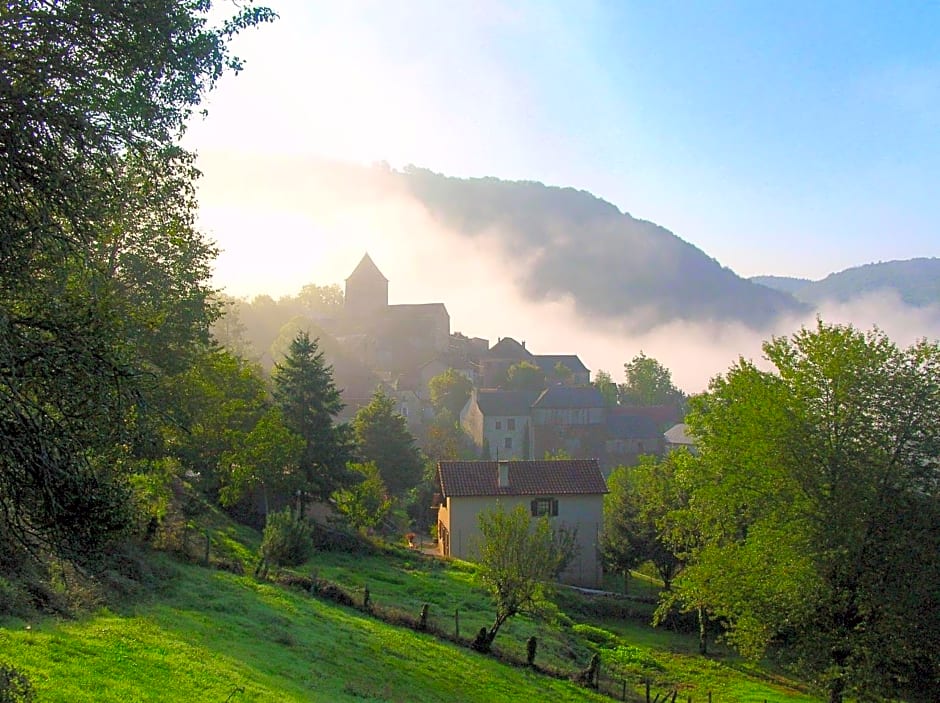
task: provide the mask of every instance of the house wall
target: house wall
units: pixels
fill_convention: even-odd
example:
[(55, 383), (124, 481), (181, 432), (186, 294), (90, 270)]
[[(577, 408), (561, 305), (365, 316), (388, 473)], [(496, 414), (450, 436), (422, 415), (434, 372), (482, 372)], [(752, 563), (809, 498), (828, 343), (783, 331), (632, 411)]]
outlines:
[(560, 452), (569, 457), (575, 459), (603, 458), (605, 456), (606, 426), (602, 424), (540, 425), (533, 422), (532, 431), (532, 457), (541, 458), (549, 454), (557, 456)]
[(537, 426), (542, 425), (559, 425), (563, 426), (601, 424), (605, 422), (605, 408), (544, 408), (534, 407), (532, 411), (533, 424)]
[[(492, 416), (483, 418), (483, 433), (489, 445), (490, 454), (489, 459), (529, 459), (525, 454), (527, 446), (532, 449), (527, 437), (529, 425), (529, 417), (525, 416)], [(506, 438), (510, 440), (511, 447), (506, 448)], [(510, 430), (510, 419), (514, 424), (514, 429)]]
[[(550, 518), (554, 526), (577, 529), (577, 553), (568, 568), (558, 577), (561, 582), (588, 587), (597, 587), (601, 584), (602, 571), (597, 555), (603, 517), (603, 495), (590, 495), (470, 497), (448, 498), (438, 512), (439, 528), (439, 553), (471, 561), (476, 558), (480, 535), (478, 524), (478, 513), (492, 509), (499, 505), (508, 512), (520, 504), (529, 512), (531, 500), (538, 497), (555, 497), (558, 501), (558, 516)], [(447, 536), (446, 540), (441, 537), (445, 531)]]
[(460, 423), (462, 427), (471, 438), (478, 451), (482, 451), (483, 447), (484, 433), (484, 417), (474, 395), (473, 394), (461, 412)]

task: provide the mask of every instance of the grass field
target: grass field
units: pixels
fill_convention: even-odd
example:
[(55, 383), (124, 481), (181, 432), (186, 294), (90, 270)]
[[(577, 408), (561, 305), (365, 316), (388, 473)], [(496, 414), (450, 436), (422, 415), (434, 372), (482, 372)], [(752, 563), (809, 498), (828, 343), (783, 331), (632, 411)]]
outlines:
[[(389, 625), (367, 614), (247, 576), (176, 562), (160, 554), (154, 556), (159, 586), (144, 595), (76, 619), (8, 620), (0, 623), (0, 662), (14, 665), (28, 675), (40, 701), (187, 701), (469, 701), (536, 700), (563, 701), (610, 700), (572, 683), (508, 664), (414, 630)], [(705, 701), (710, 690), (713, 701), (776, 702), (816, 700), (793, 682), (745, 664), (721, 648), (708, 657), (697, 656), (694, 637), (651, 628), (624, 614), (633, 611), (629, 601), (611, 598), (588, 598), (565, 589), (540, 618), (517, 617), (501, 630), (494, 647), (507, 658), (525, 659), (525, 640), (534, 633), (539, 643), (536, 663), (542, 667), (572, 673), (585, 667), (594, 651), (600, 653), (605, 684), (619, 694), (626, 679), (629, 700), (640, 700), (644, 678), (652, 679), (654, 694), (678, 689), (680, 701)], [(296, 572), (336, 582), (359, 602), (366, 586), (376, 607), (417, 614), (426, 602), (433, 625), (453, 635), (457, 609), (461, 636), (467, 638), (491, 620), (491, 607), (471, 564), (444, 562), (413, 552), (401, 550), (375, 555), (321, 553)], [(255, 535), (224, 527), (214, 532), (213, 549), (244, 558), (251, 556)]]

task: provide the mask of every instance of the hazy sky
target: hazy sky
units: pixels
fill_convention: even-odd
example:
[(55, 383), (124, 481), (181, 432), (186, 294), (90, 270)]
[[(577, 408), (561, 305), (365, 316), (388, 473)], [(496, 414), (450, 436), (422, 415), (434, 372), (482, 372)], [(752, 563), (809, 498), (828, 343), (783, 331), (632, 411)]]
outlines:
[[(366, 164), (384, 160), (396, 168), (411, 163), (453, 176), (496, 176), (585, 189), (635, 216), (663, 225), (743, 276), (769, 273), (817, 278), (848, 267), (874, 261), (940, 255), (940, 4), (933, 2), (584, 2), (385, 2), (269, 0), (281, 20), (240, 37), (234, 47), (247, 64), (242, 75), (225, 77), (208, 103), (209, 117), (193, 124), (185, 141), (202, 154), (202, 226), (222, 246), (216, 281), (237, 295), (294, 293), (305, 282), (342, 282), (367, 247), (393, 284), (415, 268), (401, 263), (409, 254), (399, 226), (373, 213), (363, 218), (361, 202), (334, 202), (322, 178), (308, 178), (309, 165), (328, 159)], [(421, 290), (408, 282), (407, 303)], [(430, 298), (460, 307), (440, 292)]]

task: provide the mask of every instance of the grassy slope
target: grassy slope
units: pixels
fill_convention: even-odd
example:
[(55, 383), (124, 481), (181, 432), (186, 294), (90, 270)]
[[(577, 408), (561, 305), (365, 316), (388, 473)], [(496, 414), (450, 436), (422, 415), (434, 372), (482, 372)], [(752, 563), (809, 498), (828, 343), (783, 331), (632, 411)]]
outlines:
[[(410, 630), (386, 625), (353, 609), (344, 608), (247, 577), (162, 560), (158, 567), (171, 576), (155, 594), (119, 613), (104, 610), (75, 621), (44, 620), (29, 624), (11, 620), (0, 625), (0, 660), (22, 668), (33, 682), (40, 701), (224, 701), (238, 688), (231, 701), (387, 701), (602, 700), (572, 684), (513, 667)], [(646, 627), (568, 593), (538, 621), (520, 617), (505, 626), (496, 641), (497, 650), (524, 659), (525, 641), (533, 633), (539, 638), (538, 664), (566, 672), (583, 668), (594, 651), (601, 651), (604, 673), (616, 681), (625, 676), (634, 695), (642, 689), (643, 676), (653, 679), (655, 693), (678, 687), (682, 699), (704, 700), (711, 690), (715, 701), (812, 701), (786, 680), (776, 680), (723, 652), (708, 658), (695, 656), (693, 638)], [(470, 565), (442, 562), (405, 552), (385, 556), (318, 555), (302, 570), (339, 583), (358, 598), (366, 585), (377, 607), (394, 607), (415, 614), (428, 602), (433, 624), (453, 632), (455, 608), (460, 610), (460, 630), (464, 638), (490, 621), (490, 606)], [(244, 534), (215, 532), (215, 546), (245, 555)]]

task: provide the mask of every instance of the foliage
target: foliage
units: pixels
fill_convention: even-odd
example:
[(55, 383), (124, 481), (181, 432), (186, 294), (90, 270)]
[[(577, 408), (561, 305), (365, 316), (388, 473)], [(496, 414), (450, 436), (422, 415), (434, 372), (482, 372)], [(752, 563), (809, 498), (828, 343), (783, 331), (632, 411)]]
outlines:
[(297, 566), (304, 563), (309, 557), (312, 550), (311, 528), (308, 522), (303, 518), (299, 518), (289, 509), (268, 513), (261, 546), (261, 554), (267, 563), (279, 566)]
[(310, 497), (325, 500), (335, 491), (352, 482), (346, 466), (353, 455), (352, 431), (346, 424), (334, 424), (334, 418), (344, 407), (338, 390), (333, 382), (332, 369), (326, 362), (316, 340), (311, 340), (306, 332), (299, 332), (291, 343), (289, 353), (282, 363), (277, 363), (272, 376), (275, 400), (283, 415), (285, 425), (302, 438), (304, 445), (298, 464), (297, 485), (303, 499)]
[(240, 69), (240, 62), (229, 54), (226, 42), (241, 29), (271, 19), (274, 13), (248, 5), (220, 27), (207, 25), (208, 2), (159, 1), (127, 3), (102, 8), (88, 2), (17, 0), (0, 8), (0, 143), (4, 144), (0, 180), (0, 493), (1, 514), (12, 537), (24, 543), (44, 543), (65, 557), (91, 557), (132, 520), (125, 469), (160, 437), (154, 429), (163, 415), (161, 380), (185, 367), (190, 351), (208, 342), (208, 326), (215, 315), (207, 284), (215, 249), (194, 230), (193, 157), (175, 144), (192, 112), (227, 68)]
[(685, 399), (683, 393), (674, 386), (670, 371), (654, 358), (648, 357), (641, 351), (639, 355), (635, 356), (630, 362), (624, 364), (626, 381), (620, 388), (620, 401), (621, 405), (640, 406), (650, 406), (681, 402)]
[[(308, 315), (315, 317), (331, 315), (335, 314), (342, 310), (344, 302), (344, 293), (338, 284), (320, 285), (311, 283), (303, 286), (300, 292), (296, 297), (296, 301)], [(281, 299), (280, 304), (285, 304), (285, 299)]]
[(296, 480), (297, 467), (304, 448), (304, 440), (286, 426), (282, 413), (278, 408), (270, 408), (248, 433), (230, 433), (230, 448), (222, 454), (221, 461), (222, 486), (220, 497), (222, 505), (232, 506), (258, 487), (262, 489), (265, 515), (269, 510), (269, 495), (271, 491), (288, 492)]
[(675, 581), (677, 598), (689, 608), (706, 607), (729, 624), (729, 640), (748, 655), (759, 656), (772, 644), (783, 648), (796, 664), (828, 689), (830, 702), (840, 701), (847, 690), (866, 696), (929, 698), (940, 679), (940, 507), (937, 493), (940, 443), (940, 346), (922, 341), (902, 351), (879, 331), (866, 332), (818, 321), (816, 327), (765, 343), (764, 354), (775, 370), (766, 372), (744, 359), (712, 381), (708, 394), (694, 400), (689, 425), (702, 452), (694, 471), (679, 471), (679, 479), (689, 494), (689, 505), (672, 516), (685, 538), (690, 565)]
[(215, 297), (219, 313), (218, 317), (211, 326), (211, 332), (213, 340), (224, 349), (228, 351), (235, 356), (243, 359), (257, 361), (257, 352), (248, 336), (248, 330), (241, 317), (240, 300), (218, 292)]
[(546, 379), (544, 374), (539, 367), (527, 361), (521, 361), (511, 366), (507, 370), (505, 386), (507, 390), (528, 391), (537, 391), (546, 388)]
[(573, 377), (573, 371), (566, 365), (560, 361), (555, 364), (553, 368), (553, 378), (557, 381), (566, 384), (570, 383)]
[(687, 502), (676, 481), (676, 467), (692, 461), (693, 457), (686, 451), (676, 451), (661, 459), (649, 456), (642, 456), (638, 465), (629, 467), (616, 467), (608, 479), (609, 493), (605, 496), (604, 511), (604, 530), (601, 542), (602, 555), (608, 567), (618, 572), (625, 573), (646, 561), (652, 562), (664, 584), (666, 590), (670, 589), (673, 577), (681, 567), (682, 561), (676, 553), (674, 527), (670, 521), (673, 512), (682, 508)]
[(453, 417), (458, 417), (470, 396), (473, 386), (471, 380), (464, 375), (454, 369), (450, 368), (444, 372), (430, 379), (428, 383), (431, 403), (437, 415), (446, 410)]
[(606, 407), (612, 407), (618, 405), (619, 390), (616, 384), (613, 380), (609, 372), (602, 370), (598, 370), (595, 375), (592, 385), (599, 391), (604, 400)]
[(507, 513), (499, 506), (492, 510), (481, 512), (478, 517), (481, 536), (477, 551), (481, 576), (492, 596), (496, 610), (495, 620), (476, 645), (479, 649), (488, 650), (504, 622), (521, 612), (532, 610), (544, 602), (552, 589), (549, 581), (558, 575), (572, 556), (571, 546), (575, 540), (556, 539), (550, 520), (546, 516), (533, 521), (525, 507), (521, 505)]
[(394, 495), (400, 495), (412, 488), (420, 481), (424, 460), (416, 445), (416, 440), (409, 430), (405, 419), (396, 409), (395, 401), (380, 388), (375, 391), (370, 402), (358, 411), (352, 423), (359, 457), (366, 462), (373, 463), (378, 469), (389, 491)]
[(361, 464), (351, 464), (350, 469), (361, 475), (362, 480), (356, 484), (333, 494), (333, 499), (337, 510), (355, 529), (370, 530), (381, 524), (392, 508), (393, 502), (388, 496), (388, 491), (377, 466), (372, 462)]
[(167, 452), (173, 453), (192, 473), (199, 488), (211, 499), (217, 498), (223, 484), (231, 481), (228, 472), (229, 462), (223, 455), (239, 445), (269, 410), (268, 391), (259, 367), (224, 349), (214, 349), (193, 358), (189, 368), (167, 380), (168, 405), (174, 408), (175, 421), (163, 429)]
[(437, 414), (424, 428), (422, 445), (423, 453), (433, 461), (467, 459), (473, 459), (477, 458), (476, 452), (471, 440), (454, 416), (445, 410)]
[(27, 703), (35, 699), (33, 687), (25, 674), (14, 667), (4, 663), (0, 663), (0, 703)]

